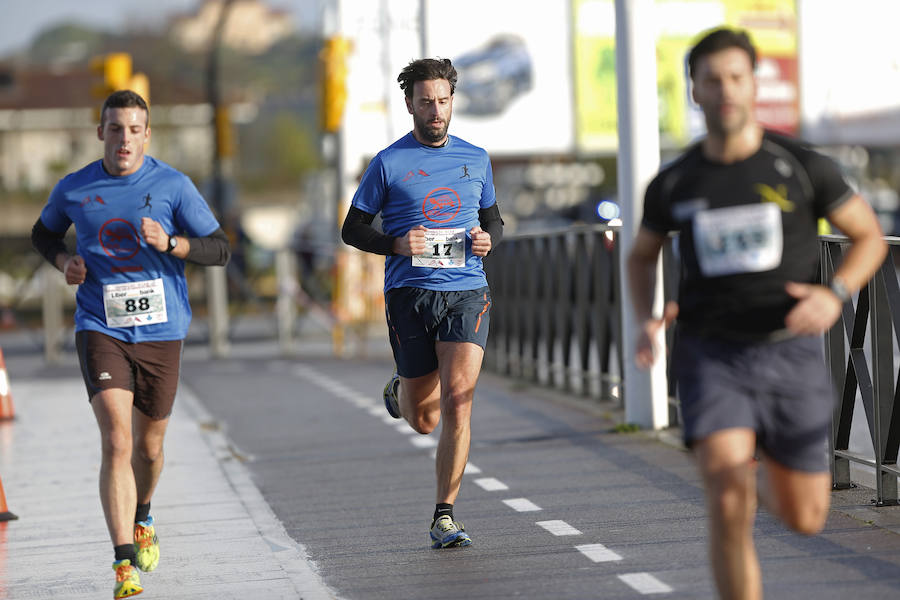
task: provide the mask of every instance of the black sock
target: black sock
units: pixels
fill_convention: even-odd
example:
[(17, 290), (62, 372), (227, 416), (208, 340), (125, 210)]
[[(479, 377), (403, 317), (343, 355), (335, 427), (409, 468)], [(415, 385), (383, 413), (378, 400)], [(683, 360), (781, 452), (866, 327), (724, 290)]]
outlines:
[(134, 545), (133, 543), (131, 544), (127, 544), (115, 546), (114, 545), (115, 561), (121, 561), (119, 560), (129, 559), (131, 565), (135, 565), (136, 557)]
[(148, 519), (150, 510), (150, 504), (149, 502), (146, 504), (138, 504), (135, 517), (135, 523), (142, 521), (146, 521)]
[(433, 524), (440, 516), (449, 515), (452, 521), (453, 518), (453, 504), (443, 503), (437, 503), (433, 518)]

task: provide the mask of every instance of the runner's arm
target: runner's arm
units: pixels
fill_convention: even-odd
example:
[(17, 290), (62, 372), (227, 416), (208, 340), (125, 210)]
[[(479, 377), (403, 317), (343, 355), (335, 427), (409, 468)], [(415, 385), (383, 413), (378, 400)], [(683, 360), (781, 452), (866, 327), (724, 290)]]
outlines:
[(495, 203), (488, 208), (479, 209), (478, 213), (480, 225), (483, 231), (487, 232), (491, 238), (491, 251), (497, 247), (502, 239), (504, 222), (501, 217), (498, 205), (499, 204)]
[[(33, 227), (31, 237), (32, 244), (36, 251), (40, 253), (47, 261), (58, 269), (62, 271), (62, 266), (71, 255), (68, 250), (64, 242), (65, 232), (59, 233), (53, 231), (46, 227), (42, 220), (38, 218)], [(62, 265), (56, 260), (62, 255)]]
[(187, 241), (188, 247), (187, 255), (183, 260), (205, 266), (225, 266), (230, 259), (231, 253), (229, 241), (224, 231), (219, 228), (208, 236), (187, 238), (178, 235), (180, 244), (182, 239)]
[(347, 244), (355, 247), (363, 251), (381, 255), (390, 256), (395, 254), (393, 247), (396, 237), (385, 234), (372, 227), (375, 216), (351, 205), (343, 223), (341, 232), (342, 240)]

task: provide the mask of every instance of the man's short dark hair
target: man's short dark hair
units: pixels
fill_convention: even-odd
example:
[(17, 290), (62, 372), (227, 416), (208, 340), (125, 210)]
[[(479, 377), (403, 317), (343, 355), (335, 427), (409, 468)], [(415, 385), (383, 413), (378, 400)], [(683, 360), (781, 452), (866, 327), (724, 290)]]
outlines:
[(454, 92), (457, 80), (457, 72), (449, 59), (436, 59), (426, 58), (412, 61), (403, 69), (397, 79), (407, 98), (412, 98), (414, 84), (419, 81), (428, 81), (442, 79), (449, 81), (451, 96)]
[(698, 62), (705, 56), (730, 48), (738, 48), (744, 50), (749, 56), (752, 68), (755, 70), (757, 62), (757, 52), (746, 31), (722, 27), (708, 32), (697, 42), (691, 50), (688, 59), (690, 78), (694, 78)]
[(146, 125), (149, 126), (150, 116), (149, 107), (143, 98), (135, 92), (130, 90), (120, 90), (109, 95), (104, 102), (101, 109), (101, 127), (104, 123), (106, 110), (112, 108), (139, 108), (145, 111), (147, 116)]

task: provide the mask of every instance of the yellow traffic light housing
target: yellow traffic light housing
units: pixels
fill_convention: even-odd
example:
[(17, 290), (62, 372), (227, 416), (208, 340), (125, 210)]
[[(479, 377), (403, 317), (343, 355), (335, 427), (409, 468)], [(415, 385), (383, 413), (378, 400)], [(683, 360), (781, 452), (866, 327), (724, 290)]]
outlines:
[(347, 94), (346, 81), (348, 72), (347, 63), (347, 58), (351, 50), (351, 40), (337, 36), (326, 39), (322, 50), (319, 55), (321, 72), (320, 85), (321, 94), (320, 99), (320, 123), (323, 131), (332, 133), (337, 131), (340, 127), (345, 106)]
[[(113, 92), (121, 90), (131, 90), (140, 95), (149, 105), (150, 101), (149, 78), (143, 73), (132, 73), (133, 64), (132, 57), (129, 53), (119, 52), (95, 57), (90, 61), (90, 69), (102, 77), (102, 81), (92, 86), (92, 95), (102, 102)], [(96, 111), (96, 117), (99, 122), (99, 107)]]

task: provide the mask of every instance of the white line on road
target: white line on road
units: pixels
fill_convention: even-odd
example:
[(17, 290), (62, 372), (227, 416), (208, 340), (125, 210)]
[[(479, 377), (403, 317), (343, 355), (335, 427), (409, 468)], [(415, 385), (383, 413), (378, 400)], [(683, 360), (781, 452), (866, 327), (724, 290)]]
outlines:
[(466, 474), (478, 474), (483, 473), (481, 469), (475, 465), (467, 462), (464, 472)]
[(589, 544), (585, 545), (574, 546), (576, 549), (594, 562), (605, 562), (622, 560), (622, 557), (616, 553), (610, 550), (601, 544)]
[(564, 521), (560, 520), (550, 520), (546, 521), (541, 521), (535, 523), (539, 526), (556, 536), (582, 535), (581, 531), (573, 527)]
[(674, 591), (671, 587), (662, 582), (652, 575), (644, 572), (645, 573), (635, 573), (618, 575), (618, 578), (635, 590), (643, 595), (663, 593), (668, 593)]
[(434, 438), (425, 436), (416, 436), (409, 438), (411, 442), (415, 446), (422, 448), (437, 447), (437, 442)]
[(541, 508), (526, 498), (515, 498), (511, 499), (504, 499), (502, 502), (518, 512), (529, 512), (542, 510)]
[(474, 483), (486, 491), (494, 491), (505, 490), (509, 489), (507, 485), (500, 481), (495, 478), (480, 478), (474, 480)]
[(398, 432), (410, 435), (413, 434), (417, 434), (417, 432), (411, 428), (407, 422), (403, 420), (395, 423), (395, 428)]

